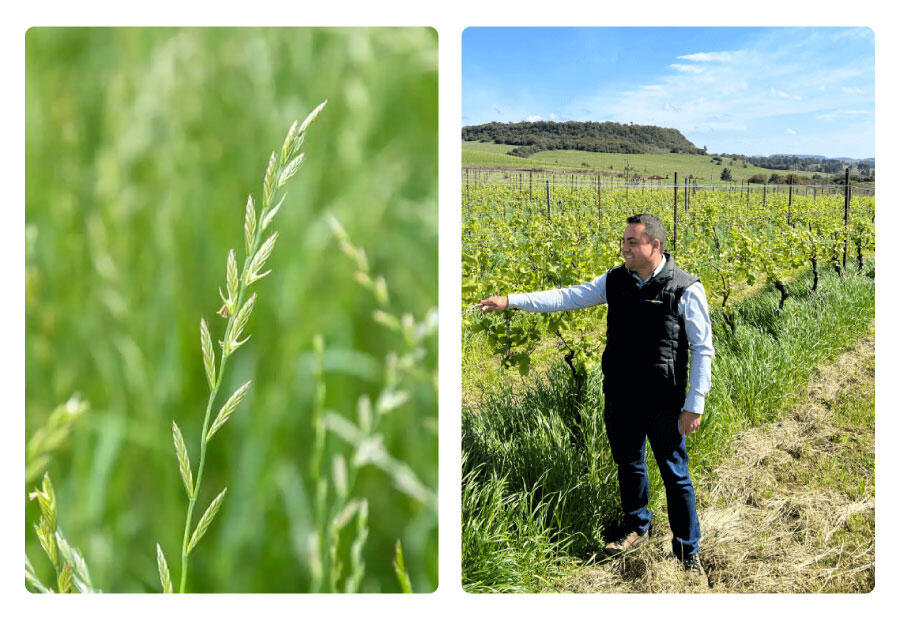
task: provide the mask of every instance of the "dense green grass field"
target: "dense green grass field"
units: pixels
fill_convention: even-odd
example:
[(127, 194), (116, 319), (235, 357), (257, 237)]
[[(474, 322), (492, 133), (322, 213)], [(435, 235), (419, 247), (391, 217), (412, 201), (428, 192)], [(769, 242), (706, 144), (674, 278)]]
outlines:
[[(369, 503), (365, 528), (356, 518), (339, 532), (333, 567), (335, 589), (347, 588), (351, 567), (365, 566), (354, 590), (400, 591), (392, 560), (399, 540), (414, 591), (433, 591), (437, 584), (437, 370), (436, 332), (415, 343), (375, 320), (376, 308), (423, 323), (437, 301), (437, 35), (432, 29), (29, 29), (26, 38), (26, 262), (25, 442), (44, 426), (54, 408), (77, 392), (89, 405), (45, 467), (55, 483), (60, 528), (86, 558), (95, 586), (106, 591), (159, 591), (155, 544), (160, 543), (177, 580), (187, 501), (173, 450), (172, 421), (178, 421), (196, 469), (201, 425), (209, 391), (200, 354), (200, 318), (206, 318), (214, 341), (222, 338), (219, 289), (225, 290), (226, 254), (233, 247), (243, 262), (244, 207), (251, 192), (259, 203), (267, 159), (280, 146), (289, 126), (327, 98), (329, 104), (310, 128), (302, 149), (307, 155), (273, 224), (280, 237), (266, 266), (272, 273), (254, 285), (259, 298), (246, 331), (253, 337), (233, 355), (223, 379), (223, 394), (252, 379), (250, 392), (210, 447), (195, 519), (220, 489), (229, 487), (222, 508), (191, 560), (189, 591), (279, 592), (316, 590), (316, 528), (331, 528), (343, 505), (341, 463), (350, 471), (346, 496)], [(384, 276), (389, 295), (385, 305), (357, 281), (358, 265), (343, 253), (329, 226), (329, 215), (341, 221), (353, 245), (365, 250), (371, 276)], [(313, 475), (314, 411), (336, 428), (344, 421), (372, 433), (363, 441), (328, 430), (320, 475)], [(38, 516), (36, 502), (26, 502), (26, 553), (43, 579), (56, 583), (31, 526)], [(322, 335), (324, 396), (319, 402), (313, 341)], [(328, 515), (315, 516), (319, 485), (325, 485)]]
[[(596, 557), (621, 519), (616, 473), (603, 426), (602, 374), (592, 372), (580, 389), (561, 360), (542, 375), (522, 380), (511, 371), (475, 402), (462, 408), (463, 484), (462, 540), (463, 586), (468, 592), (539, 591), (564, 581), (578, 567)], [(819, 364), (827, 364), (869, 332), (874, 315), (874, 263), (867, 260), (861, 274), (854, 268), (841, 279), (831, 270), (822, 273), (815, 293), (810, 272), (801, 274), (789, 284), (791, 295), (782, 312), (778, 310), (778, 293), (770, 286), (736, 303), (735, 329), (730, 328), (717, 308), (712, 310), (715, 350), (712, 381), (700, 430), (688, 439), (692, 478), (702, 481), (728, 453), (732, 438), (741, 431), (776, 419), (799, 400)], [(651, 509), (658, 513), (665, 504), (663, 485), (650, 450), (646, 451), (651, 488)], [(828, 485), (829, 472), (823, 472), (815, 483)]]
[[(689, 174), (700, 181), (719, 182), (723, 168), (730, 167), (734, 181), (739, 183), (755, 174), (765, 174), (767, 178), (773, 173), (783, 175), (786, 171), (778, 171), (749, 166), (745, 167), (731, 159), (723, 158), (723, 165), (713, 164), (710, 156), (702, 155), (674, 154), (631, 155), (615, 153), (598, 153), (572, 150), (542, 151), (525, 158), (506, 155), (515, 146), (498, 144), (462, 141), (462, 167), (499, 167), (522, 168), (540, 167), (550, 169), (591, 171), (609, 173), (624, 173), (627, 165), (630, 173), (645, 177), (658, 176), (671, 181), (677, 171), (680, 180)], [(812, 173), (798, 172), (801, 176), (812, 177)]]

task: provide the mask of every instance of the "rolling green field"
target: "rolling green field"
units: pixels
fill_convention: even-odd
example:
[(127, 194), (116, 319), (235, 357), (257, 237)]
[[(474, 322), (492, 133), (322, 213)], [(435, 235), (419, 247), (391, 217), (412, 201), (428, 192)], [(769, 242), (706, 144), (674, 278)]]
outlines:
[[(26, 493), (36, 488), (45, 469), (54, 483), (59, 529), (87, 560), (94, 587), (107, 592), (159, 592), (157, 542), (178, 581), (187, 499), (173, 444), (173, 420), (180, 427), (196, 477), (201, 429), (210, 391), (201, 355), (200, 318), (208, 323), (214, 344), (223, 338), (226, 322), (217, 315), (226, 287), (226, 257), (232, 247), (243, 264), (245, 205), (251, 193), (261, 209), (266, 162), (273, 150), (280, 152), (288, 128), (322, 101), (329, 102), (305, 134), (303, 167), (285, 187), (286, 200), (266, 233), (280, 233), (264, 269), (272, 273), (251, 286), (258, 298), (244, 333), (252, 336), (230, 359), (213, 415), (227, 396), (249, 379), (253, 382), (241, 404), (211, 442), (193, 523), (223, 487), (229, 489), (217, 516), (191, 556), (188, 592), (402, 591), (404, 583), (394, 565), (398, 541), (413, 591), (433, 591), (437, 585), (437, 298), (437, 33), (431, 29), (37, 29), (26, 35), (25, 375)], [(30, 448), (55, 409), (77, 393), (85, 407), (46, 455)], [(56, 575), (31, 526), (39, 516), (37, 502), (25, 501), (26, 553), (41, 581), (56, 588)], [(341, 223), (349, 241), (338, 241), (331, 217)]]
[[(504, 154), (516, 147), (509, 145), (462, 141), (462, 167), (532, 168), (537, 167), (549, 169), (591, 171), (612, 174), (623, 174), (627, 165), (629, 172), (643, 177), (658, 176), (671, 181), (675, 171), (680, 180), (689, 174), (701, 181), (718, 183), (723, 168), (730, 167), (733, 179), (739, 183), (755, 174), (765, 174), (767, 178), (773, 173), (783, 175), (787, 171), (778, 171), (751, 166), (743, 167), (743, 163), (735, 163), (733, 159), (723, 158), (723, 165), (711, 164), (711, 157), (706, 155), (670, 154), (639, 154), (599, 153), (571, 150), (541, 151), (525, 159)], [(811, 178), (813, 173), (797, 172), (802, 176)]]

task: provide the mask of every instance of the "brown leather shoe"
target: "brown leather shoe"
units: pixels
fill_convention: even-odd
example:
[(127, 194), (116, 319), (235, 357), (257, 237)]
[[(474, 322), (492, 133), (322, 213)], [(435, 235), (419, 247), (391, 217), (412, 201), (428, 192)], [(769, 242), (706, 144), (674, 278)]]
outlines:
[(620, 538), (607, 544), (604, 550), (607, 556), (612, 556), (622, 554), (633, 550), (638, 546), (648, 540), (649, 536), (649, 532), (640, 533), (635, 530), (626, 534)]
[(703, 567), (699, 560), (698, 554), (693, 554), (684, 559), (683, 564), (685, 571), (700, 582), (703, 585), (708, 585), (708, 581), (707, 576)]

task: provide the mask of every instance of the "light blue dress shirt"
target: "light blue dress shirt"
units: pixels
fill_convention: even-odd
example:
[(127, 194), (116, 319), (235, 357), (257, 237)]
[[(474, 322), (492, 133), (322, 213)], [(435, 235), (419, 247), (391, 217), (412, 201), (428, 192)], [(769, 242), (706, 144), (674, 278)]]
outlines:
[[(679, 302), (678, 313), (684, 320), (690, 352), (689, 387), (683, 409), (701, 415), (704, 410), (706, 395), (711, 387), (711, 362), (714, 352), (712, 341), (712, 329), (709, 315), (708, 304), (702, 284), (697, 282), (686, 289)], [(606, 292), (606, 273), (589, 282), (566, 288), (529, 293), (508, 294), (509, 307), (529, 312), (552, 312), (581, 309), (607, 303)], [(667, 262), (664, 256), (651, 276), (658, 274)], [(637, 274), (631, 272), (641, 287), (651, 279), (641, 280)]]

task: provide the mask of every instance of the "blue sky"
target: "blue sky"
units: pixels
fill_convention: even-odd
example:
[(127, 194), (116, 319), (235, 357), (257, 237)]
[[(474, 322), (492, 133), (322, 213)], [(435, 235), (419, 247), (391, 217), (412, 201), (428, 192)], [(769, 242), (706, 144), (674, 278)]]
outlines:
[(861, 28), (467, 28), (462, 36), (462, 125), (531, 120), (587, 120), (656, 125), (678, 129), (698, 147), (706, 146), (710, 152), (764, 155), (787, 153), (864, 158), (874, 156), (874, 32)]

